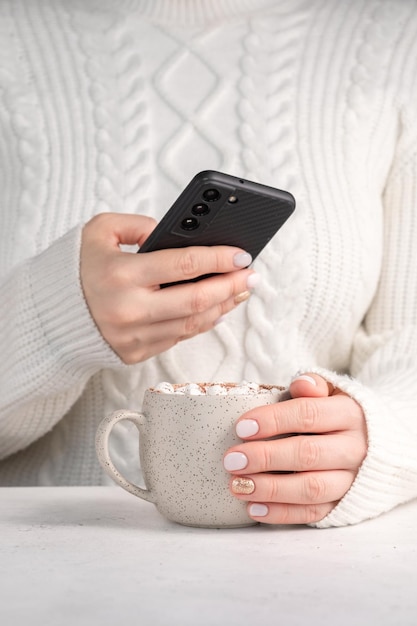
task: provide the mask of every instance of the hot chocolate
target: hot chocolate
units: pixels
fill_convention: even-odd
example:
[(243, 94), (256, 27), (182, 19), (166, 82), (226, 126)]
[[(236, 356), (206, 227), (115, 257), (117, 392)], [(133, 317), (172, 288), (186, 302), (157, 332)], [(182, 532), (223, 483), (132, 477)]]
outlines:
[(276, 386), (260, 384), (253, 382), (243, 381), (239, 383), (224, 382), (202, 383), (195, 383), (173, 384), (163, 381), (150, 390), (164, 394), (195, 395), (258, 395), (264, 393), (278, 392), (282, 390)]

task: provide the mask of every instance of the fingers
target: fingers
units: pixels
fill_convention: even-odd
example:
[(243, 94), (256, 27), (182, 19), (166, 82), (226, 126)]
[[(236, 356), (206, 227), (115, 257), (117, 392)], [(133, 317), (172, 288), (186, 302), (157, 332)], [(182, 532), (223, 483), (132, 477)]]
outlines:
[(190, 247), (149, 252), (139, 256), (140, 264), (136, 261), (138, 268), (138, 281), (144, 286), (152, 286), (168, 283), (191, 280), (204, 275), (226, 273), (247, 267), (252, 261), (251, 255), (238, 248), (226, 246), (190, 246)]
[(325, 471), (321, 472), (307, 472), (283, 475), (271, 475), (261, 474), (240, 476), (232, 478), (230, 484), (231, 491), (238, 499), (249, 502), (247, 509), (249, 515), (255, 520), (270, 524), (306, 524), (319, 521), (329, 513), (349, 489), (355, 477), (355, 472), (347, 471)]
[[(134, 275), (137, 286), (148, 287), (168, 283), (191, 280), (207, 274), (222, 274), (248, 267), (252, 261), (251, 255), (239, 248), (228, 246), (192, 246), (183, 248), (162, 250), (136, 255), (123, 255), (124, 273)], [(85, 247), (99, 245), (118, 253), (120, 244), (142, 244), (155, 227), (156, 221), (149, 217), (137, 215), (105, 213), (94, 216), (83, 228), (83, 242)], [(114, 265), (121, 266), (117, 260)]]
[(361, 408), (354, 400), (338, 389), (329, 388), (320, 376), (312, 383), (308, 375), (292, 382), (291, 394), (305, 394), (274, 405), (259, 407), (244, 414), (237, 423), (236, 430), (239, 437), (246, 439), (246, 443), (235, 446), (227, 451), (224, 457), (224, 467), (231, 475), (230, 490), (235, 497), (248, 502), (248, 513), (255, 520), (273, 524), (300, 524), (316, 522), (326, 516), (350, 488), (367, 452), (367, 437), (365, 417)]
[(280, 435), (298, 433), (321, 433), (342, 431), (362, 422), (363, 418), (362, 410), (353, 400), (349, 399), (349, 410), (346, 412), (346, 394), (340, 394), (329, 397), (317, 398), (302, 397), (253, 409), (244, 414), (236, 423), (236, 432), (240, 438), (249, 440), (264, 439)]
[(327, 382), (324, 378), (318, 375), (309, 373), (305, 373), (298, 376), (290, 383), (289, 391), (292, 398), (303, 397), (323, 397), (331, 395), (334, 391), (334, 388), (332, 384)]
[(242, 500), (255, 502), (270, 502), (292, 504), (323, 504), (339, 500), (349, 488), (355, 476), (355, 472), (340, 470), (336, 471), (308, 472), (276, 475), (257, 474), (235, 477), (231, 479), (230, 486), (232, 493)]
[(162, 321), (146, 325), (139, 325), (133, 320), (131, 324), (123, 327), (118, 327), (117, 333), (113, 333), (111, 340), (113, 348), (123, 359), (126, 364), (136, 363), (167, 350), (179, 342), (209, 330), (214, 327), (220, 318), (238, 305), (233, 297), (202, 313), (186, 317)]
[(198, 283), (178, 286), (163, 290), (139, 289), (119, 289), (105, 290), (113, 295), (108, 303), (100, 302), (100, 330), (107, 341), (127, 365), (141, 361), (160, 352), (160, 347), (164, 346), (164, 351), (181, 341), (212, 329), (220, 318), (231, 311), (248, 298), (256, 282), (257, 274), (250, 270), (241, 271), (204, 280)]
[[(217, 316), (212, 321), (229, 311), (235, 306), (248, 298), (258, 281), (258, 274), (251, 270), (242, 270), (223, 275), (212, 277), (195, 283), (173, 286), (167, 289), (149, 292), (149, 307), (141, 295), (141, 301), (138, 305), (138, 312), (140, 309), (142, 322), (154, 323), (164, 320), (196, 318), (201, 314), (210, 310), (214, 311), (217, 306)], [(192, 319), (188, 322), (193, 325)]]
[[(83, 227), (80, 263), (80, 276), (85, 300), (97, 327), (106, 341), (126, 364), (142, 361), (169, 348), (178, 342), (212, 328), (217, 320), (248, 298), (257, 281), (257, 274), (246, 267), (251, 263), (251, 256), (238, 248), (224, 246), (210, 247), (196, 247), (139, 254), (127, 254), (120, 249), (121, 244), (141, 244), (155, 227), (155, 221), (143, 216), (112, 214), (99, 214)], [(208, 274), (215, 275), (195, 283), (188, 283), (161, 290), (159, 284), (184, 281)]]
[(339, 434), (288, 437), (283, 439), (257, 442), (252, 442), (230, 449), (224, 458), (224, 465), (226, 470), (235, 474), (281, 471), (303, 471), (337, 469), (355, 469), (360, 465), (366, 453), (366, 446), (359, 435), (355, 436), (343, 433)]
[(332, 511), (337, 502), (316, 505), (306, 505), (279, 503), (252, 503), (248, 505), (247, 510), (250, 517), (256, 521), (268, 524), (284, 525), (311, 524), (320, 521)]
[(153, 218), (141, 215), (106, 213), (102, 213), (95, 216), (84, 226), (83, 233), (83, 238), (92, 244), (96, 243), (110, 246), (115, 249), (118, 249), (120, 244), (125, 244), (132, 245), (136, 244), (141, 245), (147, 238), (154, 229), (157, 223)]

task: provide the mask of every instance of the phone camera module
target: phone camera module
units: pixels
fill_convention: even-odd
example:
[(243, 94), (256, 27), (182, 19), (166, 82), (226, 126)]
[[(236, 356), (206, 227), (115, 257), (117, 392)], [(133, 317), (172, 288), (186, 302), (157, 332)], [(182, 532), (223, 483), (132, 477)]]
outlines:
[(191, 231), (197, 229), (199, 226), (199, 221), (194, 217), (187, 217), (182, 220), (181, 224), (181, 228), (186, 231)]
[(220, 197), (221, 196), (220, 192), (216, 189), (212, 188), (208, 189), (206, 189), (203, 193), (203, 197), (205, 201), (212, 202), (217, 201)]
[(208, 208), (207, 204), (201, 203), (197, 203), (199, 204), (195, 204), (192, 208), (192, 211), (193, 215), (200, 216), (207, 215), (210, 211), (209, 206)]

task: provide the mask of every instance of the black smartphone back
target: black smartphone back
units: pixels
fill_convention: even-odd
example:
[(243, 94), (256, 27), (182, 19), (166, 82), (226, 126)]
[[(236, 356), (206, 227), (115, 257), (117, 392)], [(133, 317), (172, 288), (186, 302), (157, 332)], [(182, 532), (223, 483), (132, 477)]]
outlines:
[(216, 171), (204, 171), (197, 174), (190, 182), (139, 250), (140, 253), (169, 248), (176, 248), (194, 245), (208, 246), (215, 245), (226, 245), (237, 246), (250, 253), (253, 260), (257, 256), (293, 212), (295, 208), (295, 198), (288, 192)]

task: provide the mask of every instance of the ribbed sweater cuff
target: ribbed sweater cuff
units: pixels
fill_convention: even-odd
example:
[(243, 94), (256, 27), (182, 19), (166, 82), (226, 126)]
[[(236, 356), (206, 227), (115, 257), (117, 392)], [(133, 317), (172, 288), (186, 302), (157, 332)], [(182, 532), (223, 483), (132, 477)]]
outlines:
[(415, 451), (417, 443), (405, 426), (396, 419), (395, 396), (390, 403), (388, 394), (382, 397), (356, 380), (321, 368), (314, 368), (308, 370), (321, 376), (346, 393), (361, 405), (365, 415), (368, 432), (368, 448), (367, 455), (350, 489), (334, 509), (322, 521), (311, 525), (321, 528), (354, 524), (377, 516), (390, 510), (400, 503), (405, 502), (417, 496), (417, 462)]
[(60, 368), (77, 377), (82, 373), (92, 374), (102, 368), (123, 366), (122, 362), (102, 337), (92, 318), (84, 297), (80, 281), (79, 266), (81, 239), (81, 226), (77, 226), (56, 241), (46, 250), (32, 260), (29, 270), (29, 278), (32, 303), (46, 344), (54, 355), (54, 359), (59, 361)]

